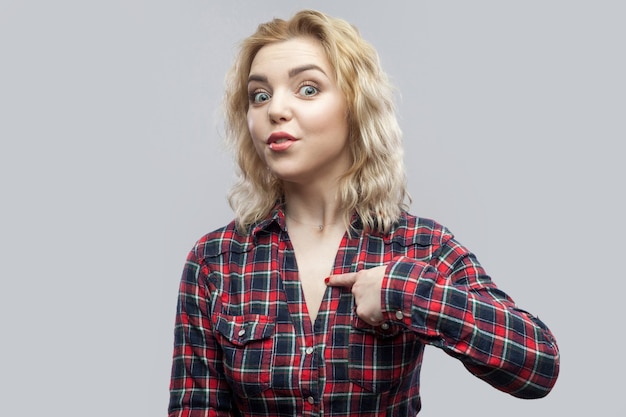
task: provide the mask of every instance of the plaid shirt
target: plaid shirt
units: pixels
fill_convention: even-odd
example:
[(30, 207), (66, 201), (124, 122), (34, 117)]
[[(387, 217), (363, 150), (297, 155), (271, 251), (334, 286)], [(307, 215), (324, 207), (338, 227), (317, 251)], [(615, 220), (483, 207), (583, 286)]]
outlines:
[(370, 326), (355, 315), (353, 297), (349, 289), (328, 286), (314, 324), (310, 321), (300, 285), (294, 252), (289, 239), (281, 206), (277, 206), (267, 218), (253, 226), (247, 235), (238, 234), (233, 223), (201, 238), (188, 256), (181, 281), (176, 318), (174, 352), (170, 392), (169, 416), (350, 416), (413, 416), (420, 410), (419, 375), (425, 345), (435, 345), (461, 361), (470, 372), (501, 390), (522, 398), (538, 398), (547, 394), (556, 381), (559, 368), (558, 348), (552, 334), (539, 319), (516, 307), (512, 299), (496, 287), (473, 255), (457, 242), (449, 231), (435, 222), (406, 214), (388, 235), (363, 233), (358, 218), (353, 223), (356, 233), (344, 236), (336, 258), (333, 275), (387, 264), (381, 300), (385, 323), (377, 327)]

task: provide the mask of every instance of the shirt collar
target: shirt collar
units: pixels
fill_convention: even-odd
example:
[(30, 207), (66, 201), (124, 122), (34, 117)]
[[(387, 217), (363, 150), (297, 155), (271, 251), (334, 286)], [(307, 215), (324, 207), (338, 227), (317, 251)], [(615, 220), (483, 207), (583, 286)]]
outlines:
[(260, 233), (265, 231), (269, 231), (273, 227), (278, 226), (281, 230), (286, 231), (286, 225), (284, 209), (284, 204), (281, 202), (277, 202), (273, 208), (270, 211), (266, 217), (253, 224), (251, 228), (252, 236), (255, 237)]
[[(287, 231), (285, 211), (283, 201), (278, 201), (270, 211), (266, 217), (253, 224), (251, 228), (253, 237), (256, 237), (260, 232), (268, 231), (273, 227), (278, 227), (283, 231)], [(352, 230), (358, 233), (362, 231), (363, 227), (361, 220), (356, 212), (352, 214), (351, 221)]]

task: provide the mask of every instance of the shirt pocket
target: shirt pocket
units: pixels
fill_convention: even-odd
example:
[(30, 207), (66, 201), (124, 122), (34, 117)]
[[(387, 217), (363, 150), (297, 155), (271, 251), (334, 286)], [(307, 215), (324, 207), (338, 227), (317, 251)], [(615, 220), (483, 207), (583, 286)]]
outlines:
[(376, 327), (368, 325), (357, 317), (353, 322), (353, 326), (350, 333), (349, 360), (348, 370), (350, 381), (373, 393), (381, 393), (389, 391), (405, 381), (415, 372), (419, 372), (419, 367), (423, 350), (423, 346), (414, 334), (398, 325), (391, 324)]
[(275, 321), (273, 317), (254, 314), (248, 314), (240, 316), (233, 316), (217, 313), (215, 321), (215, 327), (223, 353), (224, 373), (234, 392), (242, 397), (255, 397), (265, 390), (271, 387), (271, 372), (274, 347), (274, 333)]

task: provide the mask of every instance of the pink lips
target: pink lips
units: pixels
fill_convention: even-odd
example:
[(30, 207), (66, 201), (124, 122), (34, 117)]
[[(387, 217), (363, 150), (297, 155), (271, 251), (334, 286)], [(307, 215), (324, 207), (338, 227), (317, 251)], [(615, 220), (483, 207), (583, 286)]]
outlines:
[(275, 132), (269, 136), (266, 142), (271, 150), (278, 152), (286, 151), (297, 139), (285, 132)]

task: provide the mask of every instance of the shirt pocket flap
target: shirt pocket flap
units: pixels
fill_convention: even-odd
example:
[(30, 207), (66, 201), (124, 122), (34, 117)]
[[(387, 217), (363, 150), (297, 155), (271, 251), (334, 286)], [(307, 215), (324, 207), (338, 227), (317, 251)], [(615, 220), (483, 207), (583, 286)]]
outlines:
[(234, 345), (239, 346), (243, 346), (252, 341), (263, 340), (271, 337), (274, 331), (275, 325), (275, 321), (273, 317), (255, 314), (249, 314), (238, 316), (234, 316), (222, 314), (217, 314), (215, 325), (216, 330)]

